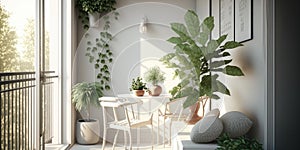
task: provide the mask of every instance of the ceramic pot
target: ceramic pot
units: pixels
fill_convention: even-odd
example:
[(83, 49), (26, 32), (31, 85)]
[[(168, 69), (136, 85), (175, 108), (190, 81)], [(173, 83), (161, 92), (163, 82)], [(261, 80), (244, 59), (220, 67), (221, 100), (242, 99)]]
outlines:
[(190, 115), (187, 121), (188, 124), (193, 124), (197, 123), (201, 118), (202, 120), (202, 116), (199, 116), (198, 113), (200, 107), (200, 103), (198, 102), (196, 103), (188, 108), (190, 108)]
[(145, 92), (144, 90), (134, 90), (135, 95), (138, 96), (143, 96)]
[(94, 144), (98, 143), (99, 139), (100, 130), (99, 121), (100, 120), (92, 119), (89, 121), (83, 119), (79, 119), (78, 121), (77, 119), (76, 129), (76, 133), (77, 143), (80, 144)]
[(97, 27), (98, 26), (97, 22), (100, 16), (100, 13), (96, 13), (98, 12), (94, 13), (90, 13), (88, 14), (89, 16), (89, 23), (90, 25), (88, 26), (93, 27)]
[(150, 88), (149, 89), (149, 95), (154, 96), (159, 96), (160, 95), (162, 91), (162, 87), (158, 85), (155, 85)]

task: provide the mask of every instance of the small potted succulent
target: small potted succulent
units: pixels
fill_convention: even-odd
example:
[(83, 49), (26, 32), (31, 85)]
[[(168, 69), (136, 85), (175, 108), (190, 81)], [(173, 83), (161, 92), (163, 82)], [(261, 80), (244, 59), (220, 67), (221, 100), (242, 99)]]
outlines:
[(144, 90), (147, 90), (146, 83), (143, 82), (141, 77), (137, 77), (137, 78), (132, 80), (130, 91), (133, 91), (136, 96), (143, 96), (145, 92)]
[(146, 82), (150, 82), (152, 85), (149, 89), (149, 95), (154, 96), (158, 96), (160, 95), (162, 91), (162, 87), (157, 83), (161, 83), (165, 81), (164, 72), (162, 72), (158, 66), (155, 66), (150, 68), (145, 72), (144, 77)]

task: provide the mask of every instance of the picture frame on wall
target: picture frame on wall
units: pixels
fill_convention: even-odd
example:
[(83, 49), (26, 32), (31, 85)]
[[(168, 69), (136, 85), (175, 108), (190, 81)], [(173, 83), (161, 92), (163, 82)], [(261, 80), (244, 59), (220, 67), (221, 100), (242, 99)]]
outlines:
[(227, 37), (225, 42), (227, 41), (231, 41), (235, 39), (235, 32), (234, 23), (235, 25), (234, 18), (234, 0), (219, 0), (219, 35), (221, 36), (227, 34)]
[(212, 36), (216, 38), (216, 35), (221, 36), (225, 34), (227, 34), (227, 38), (224, 42), (224, 43), (228, 41), (236, 41), (242, 43), (253, 39), (253, 0), (210, 0), (210, 15), (215, 17), (216, 21), (215, 21), (217, 29), (216, 31), (213, 31)]
[(242, 43), (250, 40), (253, 39), (253, 28), (252, 24), (253, 20), (252, 18), (253, 14), (252, 15), (253, 4), (253, 0), (235, 0), (235, 37), (235, 41)]

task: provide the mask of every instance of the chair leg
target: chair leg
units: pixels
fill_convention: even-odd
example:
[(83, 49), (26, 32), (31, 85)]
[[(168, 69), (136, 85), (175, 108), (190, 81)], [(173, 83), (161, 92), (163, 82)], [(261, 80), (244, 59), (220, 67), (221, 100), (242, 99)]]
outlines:
[(153, 150), (154, 140), (153, 128), (153, 124), (151, 124), (151, 146), (152, 150)]
[(129, 138), (130, 142), (129, 145), (129, 149), (132, 150), (132, 141), (131, 130), (130, 128), (128, 134), (129, 132)]
[(106, 130), (108, 129), (104, 129), (104, 132), (102, 146), (102, 150), (106, 149), (105, 148), (106, 140)]
[(112, 149), (114, 150), (115, 148), (116, 141), (119, 133), (119, 130), (117, 130), (117, 132), (114, 138), (113, 146)]
[(165, 120), (166, 118), (164, 116), (163, 121), (163, 143), (165, 149)]
[(171, 141), (172, 131), (172, 127), (171, 129), (172, 125), (172, 119), (170, 120), (169, 133), (169, 139), (168, 144), (171, 145)]
[(127, 137), (125, 129), (124, 132), (124, 146), (126, 150), (127, 142)]

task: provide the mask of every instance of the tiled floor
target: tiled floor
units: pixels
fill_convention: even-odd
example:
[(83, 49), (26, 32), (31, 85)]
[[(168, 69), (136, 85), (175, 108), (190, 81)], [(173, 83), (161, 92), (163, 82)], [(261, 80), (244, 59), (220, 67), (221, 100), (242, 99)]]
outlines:
[[(101, 150), (102, 146), (100, 143), (99, 144), (93, 145), (82, 145), (76, 144), (70, 149), (73, 150)], [(157, 146), (157, 145), (152, 149), (157, 150), (171, 150), (171, 146), (167, 145), (165, 145), (165, 147), (162, 145)], [(137, 149), (144, 150), (151, 150), (151, 147), (144, 147), (140, 146), (142, 147), (133, 147), (133, 150), (139, 150)], [(110, 150), (112, 149), (112, 145), (113, 144), (109, 143), (107, 145), (106, 143), (105, 149)], [(116, 146), (115, 150), (122, 150), (126, 149), (124, 147)]]

